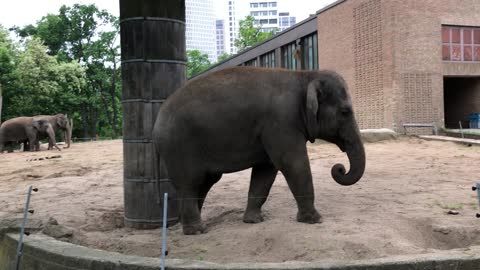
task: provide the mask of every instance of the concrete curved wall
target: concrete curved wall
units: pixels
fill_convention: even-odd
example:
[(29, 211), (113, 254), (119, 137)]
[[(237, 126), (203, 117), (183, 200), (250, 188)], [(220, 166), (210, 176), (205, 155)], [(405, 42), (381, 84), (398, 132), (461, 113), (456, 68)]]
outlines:
[[(261, 269), (265, 270), (274, 269), (286, 269), (291, 270), (295, 269), (342, 270), (395, 270), (408, 269), (413, 270), (446, 269), (469, 270), (478, 270), (480, 265), (480, 247), (473, 247), (466, 249), (445, 251), (434, 254), (407, 256), (355, 262), (350, 264), (334, 262), (311, 263), (301, 262), (269, 263), (250, 263), (222, 264), (174, 259), (167, 259), (166, 268), (171, 270), (176, 269), (186, 270), (191, 269)], [(83, 247), (64, 242), (58, 241), (50, 237), (40, 234), (33, 234), (25, 238), (20, 270), (85, 270), (89, 269), (100, 270), (147, 270), (160, 269), (160, 259), (126, 255)], [(14, 265), (17, 244), (18, 234), (5, 234), (0, 240), (0, 270), (12, 270)]]

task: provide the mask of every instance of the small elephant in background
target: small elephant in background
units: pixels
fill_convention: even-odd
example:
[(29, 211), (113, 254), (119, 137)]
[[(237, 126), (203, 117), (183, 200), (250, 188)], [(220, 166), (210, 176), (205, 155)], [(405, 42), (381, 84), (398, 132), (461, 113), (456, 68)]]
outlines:
[[(65, 114), (58, 114), (54, 115), (42, 115), (34, 116), (34, 120), (41, 120), (48, 121), (53, 129), (54, 135), (59, 130), (63, 131), (64, 135), (65, 143), (68, 145), (63, 148), (69, 148), (71, 144), (71, 139), (73, 127), (73, 119), (68, 119), (68, 116)], [(49, 133), (43, 131), (38, 133), (40, 135), (39, 139), (49, 138), (49, 143), (48, 150), (50, 150), (55, 146), (50, 143)], [(56, 144), (55, 147), (59, 147)]]
[(48, 138), (49, 142), (49, 149), (55, 148), (60, 149), (56, 144), (55, 135), (55, 130), (65, 130), (65, 138), (67, 145), (66, 149), (70, 146), (71, 136), (71, 124), (66, 115), (63, 114), (51, 115), (43, 115), (31, 117), (19, 117), (7, 120), (0, 125), (0, 153), (2, 152), (5, 144), (8, 143), (22, 143), (29, 146), (24, 148), (26, 150), (33, 151), (37, 151), (40, 149), (39, 142), (42, 138)]
[(48, 141), (49, 145), (48, 150), (52, 149), (54, 146), (58, 151), (62, 151), (61, 150), (56, 143), (55, 136), (55, 132), (52, 125), (51, 124), (47, 119), (38, 119), (34, 118), (32, 121), (32, 126), (33, 126), (36, 133), (35, 139), (33, 145), (30, 146), (31, 147), (33, 146), (33, 150), (30, 151), (40, 151), (40, 139), (41, 137), (46, 135), (48, 137)]

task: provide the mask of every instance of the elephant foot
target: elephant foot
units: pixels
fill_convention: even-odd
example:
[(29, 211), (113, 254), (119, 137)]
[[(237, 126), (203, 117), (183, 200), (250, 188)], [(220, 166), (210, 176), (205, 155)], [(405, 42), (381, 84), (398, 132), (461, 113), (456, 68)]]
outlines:
[(248, 211), (244, 213), (243, 221), (246, 223), (259, 223), (264, 221), (264, 219), (262, 215), (261, 216), (261, 211)]
[(313, 212), (298, 212), (297, 217), (297, 221), (299, 222), (311, 224), (318, 223), (322, 223), (323, 220), (322, 219), (321, 215), (315, 210), (311, 211)]
[(199, 223), (191, 224), (183, 224), (182, 226), (184, 235), (195, 235), (202, 234), (206, 232), (206, 226), (200, 222)]

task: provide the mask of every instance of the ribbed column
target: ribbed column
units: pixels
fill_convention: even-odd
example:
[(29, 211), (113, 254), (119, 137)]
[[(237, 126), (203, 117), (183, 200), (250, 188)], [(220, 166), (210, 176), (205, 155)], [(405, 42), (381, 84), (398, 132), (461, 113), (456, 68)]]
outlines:
[(177, 209), (174, 197), (174, 190), (168, 177), (163, 169), (157, 170), (158, 163), (155, 159), (154, 147), (152, 143), (152, 131), (158, 110), (166, 98), (186, 82), (185, 18), (185, 0), (120, 0), (120, 20), (121, 42), (122, 76), (123, 139), (124, 165), (124, 186), (125, 226), (139, 228), (156, 228), (162, 225), (163, 192), (169, 192), (169, 206), (168, 213), (169, 223), (175, 223), (177, 219)]

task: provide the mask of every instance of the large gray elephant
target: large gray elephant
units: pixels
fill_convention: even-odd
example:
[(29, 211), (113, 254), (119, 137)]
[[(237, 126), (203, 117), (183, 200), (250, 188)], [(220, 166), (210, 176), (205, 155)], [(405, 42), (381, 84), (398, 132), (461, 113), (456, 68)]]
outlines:
[(333, 179), (341, 185), (352, 185), (362, 177), (365, 167), (365, 154), (345, 81), (333, 71), (295, 71), (246, 67), (233, 67), (207, 74), (191, 80), (168, 98), (159, 111), (153, 131), (153, 138), (157, 154), (164, 159), (166, 169), (176, 189), (179, 202), (179, 212), (184, 234), (196, 234), (206, 232), (201, 220), (201, 208), (208, 192), (223, 174), (252, 168), (252, 172), (247, 205), (243, 220), (249, 224), (264, 221), (260, 210), (266, 200), (278, 171), (282, 172), (298, 205), (297, 221), (307, 223), (320, 223), (322, 218), (314, 206), (314, 192), (312, 177), (306, 145), (307, 141), (314, 142), (317, 137), (335, 144), (348, 155), (350, 166), (348, 174), (342, 164), (336, 164), (331, 171)]
[(49, 149), (55, 147), (59, 150), (55, 140), (55, 129), (62, 129), (68, 134), (66, 138), (68, 146), (70, 146), (71, 130), (67, 116), (62, 114), (58, 114), (53, 116), (48, 116), (44, 115), (31, 117), (19, 117), (8, 120), (2, 123), (0, 127), (0, 153), (2, 152), (5, 144), (8, 143), (28, 143), (28, 149), (31, 151), (39, 150), (39, 140), (44, 137), (49, 138)]

